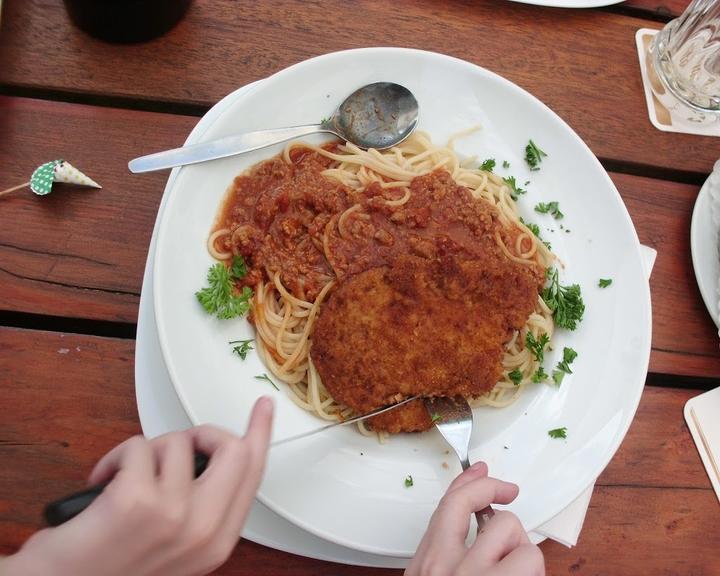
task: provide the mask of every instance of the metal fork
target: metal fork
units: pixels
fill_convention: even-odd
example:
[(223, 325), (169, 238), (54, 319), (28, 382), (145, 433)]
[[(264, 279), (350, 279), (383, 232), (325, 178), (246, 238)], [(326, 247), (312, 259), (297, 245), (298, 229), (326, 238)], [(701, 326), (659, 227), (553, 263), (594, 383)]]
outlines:
[[(456, 453), (460, 461), (463, 471), (470, 467), (468, 452), (473, 423), (473, 417), (472, 410), (465, 398), (459, 397), (437, 397), (424, 399), (425, 406), (439, 432)], [(494, 514), (493, 508), (489, 505), (479, 511), (475, 511), (475, 515), (479, 531)]]

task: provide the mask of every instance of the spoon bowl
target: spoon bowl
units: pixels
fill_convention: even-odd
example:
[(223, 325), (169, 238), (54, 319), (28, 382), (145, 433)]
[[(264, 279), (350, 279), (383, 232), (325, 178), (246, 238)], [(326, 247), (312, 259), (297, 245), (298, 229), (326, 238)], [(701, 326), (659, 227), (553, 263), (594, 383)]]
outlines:
[(364, 86), (351, 94), (336, 111), (331, 120), (333, 130), (329, 130), (345, 140), (365, 149), (372, 148), (380, 150), (389, 148), (398, 144), (411, 135), (417, 125), (419, 112), (418, 102), (408, 89), (398, 84), (386, 82), (380, 82)]

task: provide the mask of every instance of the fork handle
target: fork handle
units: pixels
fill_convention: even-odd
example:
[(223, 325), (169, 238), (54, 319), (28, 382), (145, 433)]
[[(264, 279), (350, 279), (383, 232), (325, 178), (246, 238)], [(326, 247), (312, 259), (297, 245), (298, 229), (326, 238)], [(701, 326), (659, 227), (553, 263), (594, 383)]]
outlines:
[(475, 516), (477, 524), (477, 529), (479, 533), (488, 521), (493, 517), (495, 513), (493, 508), (489, 505), (479, 511), (475, 511)]
[[(495, 512), (490, 504), (481, 510), (474, 512), (477, 524), (477, 528), (478, 534), (488, 521), (494, 516)], [(467, 470), (470, 466), (468, 457), (461, 457), (460, 460), (463, 471)]]

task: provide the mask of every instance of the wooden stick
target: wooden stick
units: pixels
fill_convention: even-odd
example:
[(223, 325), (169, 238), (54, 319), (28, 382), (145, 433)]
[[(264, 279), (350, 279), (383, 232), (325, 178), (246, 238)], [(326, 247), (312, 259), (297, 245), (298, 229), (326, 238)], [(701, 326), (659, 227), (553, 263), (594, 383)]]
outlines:
[(6, 189), (7, 190), (0, 191), (0, 196), (2, 196), (26, 187), (30, 185), (30, 181), (27, 182), (17, 186)]

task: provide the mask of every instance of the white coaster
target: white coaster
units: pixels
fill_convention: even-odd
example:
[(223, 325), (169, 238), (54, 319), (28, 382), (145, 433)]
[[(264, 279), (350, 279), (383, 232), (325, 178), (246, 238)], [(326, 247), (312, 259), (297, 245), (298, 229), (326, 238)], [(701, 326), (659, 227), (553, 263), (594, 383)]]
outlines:
[(684, 412), (685, 419), (716, 494), (720, 501), (720, 420), (718, 416), (720, 412), (720, 387), (690, 399), (685, 405)]
[(636, 32), (636, 44), (650, 122), (658, 129), (662, 131), (710, 136), (720, 136), (720, 114), (705, 114), (692, 109), (681, 102), (665, 89), (651, 64), (648, 49), (653, 37), (657, 34), (658, 30), (642, 28)]

